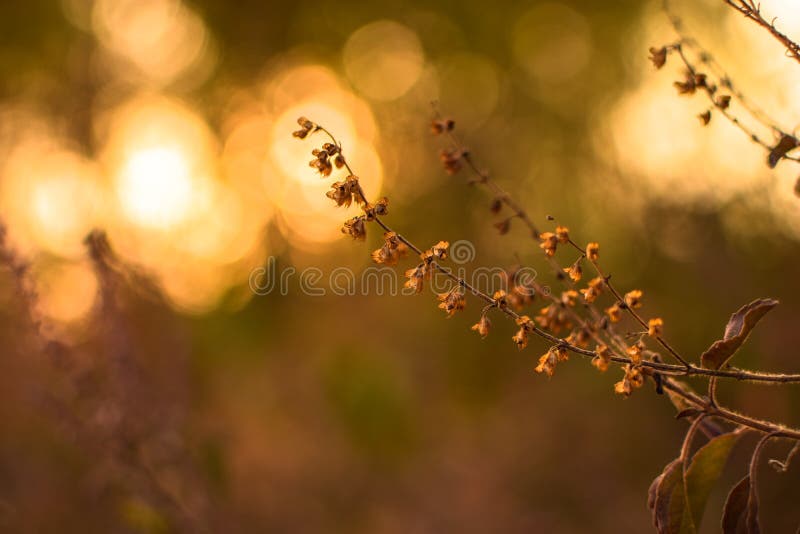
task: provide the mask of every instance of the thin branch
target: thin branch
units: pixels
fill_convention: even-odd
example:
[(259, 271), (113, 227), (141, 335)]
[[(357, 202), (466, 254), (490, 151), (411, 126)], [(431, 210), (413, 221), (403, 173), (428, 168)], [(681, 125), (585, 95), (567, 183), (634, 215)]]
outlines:
[(765, 29), (786, 48), (787, 56), (791, 57), (800, 63), (800, 46), (786, 35), (780, 31), (775, 27), (774, 23), (763, 18), (760, 11), (760, 6), (755, 5), (752, 1), (738, 0), (723, 0), (725, 4), (731, 7), (740, 13), (746, 18), (753, 21), (758, 25)]

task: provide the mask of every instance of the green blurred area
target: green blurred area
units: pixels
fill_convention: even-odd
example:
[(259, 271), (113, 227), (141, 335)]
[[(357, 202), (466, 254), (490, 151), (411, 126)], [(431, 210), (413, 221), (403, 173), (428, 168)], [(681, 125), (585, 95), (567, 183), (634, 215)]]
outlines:
[[(574, 355), (550, 380), (532, 371), (547, 345), (535, 339), (520, 353), (510, 341), (516, 327), (496, 314), (492, 333), (484, 341), (468, 329), (479, 318), (480, 302), (470, 300), (465, 311), (446, 321), (430, 291), (417, 296), (306, 296), (293, 281), (287, 295), (254, 296), (240, 310), (224, 305), (202, 316), (179, 313), (123, 276), (108, 286), (115, 308), (95, 310), (83, 332), (62, 347), (36, 338), (25, 307), (35, 297), (14, 293), (15, 273), (2, 269), (0, 281), (0, 532), (475, 532), (640, 533), (652, 528), (646, 504), (648, 484), (678, 452), (686, 422), (674, 420), (674, 408), (648, 386), (625, 401), (612, 393), (620, 369), (601, 374)], [(778, 234), (734, 234), (726, 219), (762, 216), (737, 209), (736, 199), (719, 209), (647, 201), (634, 207), (617, 173), (596, 155), (597, 119), (644, 73), (631, 68), (632, 57), (646, 54), (631, 37), (654, 6), (641, 2), (561, 1), (582, 16), (591, 34), (591, 59), (578, 78), (551, 85), (534, 82), (517, 65), (509, 46), (510, 25), (537, 2), (277, 2), (210, 0), (188, 4), (204, 20), (218, 47), (217, 67), (205, 82), (180, 95), (199, 105), (214, 128), (225, 108), (217, 97), (226, 87), (247, 85), (291, 52), (342, 72), (341, 50), (348, 37), (364, 24), (381, 19), (395, 20), (417, 31), (428, 61), (446, 71), (448, 58), (463, 52), (488, 56), (500, 71), (498, 103), (478, 125), (458, 120), (471, 114), (467, 99), (436, 95), (479, 162), (525, 205), (542, 229), (552, 214), (582, 242), (600, 241), (603, 263), (619, 288), (645, 290), (645, 315), (664, 317), (666, 335), (683, 353), (695, 357), (721, 335), (729, 314), (756, 297), (779, 297), (782, 305), (761, 323), (737, 358), (741, 367), (797, 372), (800, 311), (797, 243)], [(445, 176), (438, 160), (441, 141), (427, 135), (430, 111), (424, 94), (396, 102), (370, 102), (380, 134), (379, 152), (398, 169), (381, 192), (393, 199), (389, 222), (421, 245), (466, 239), (475, 244), (478, 256), (466, 267), (533, 265), (546, 285), (559, 288), (537, 246), (515, 220), (507, 236), (497, 237), (486, 192), (466, 184), (466, 175)], [(82, 113), (94, 81), (85, 64), (96, 44), (93, 36), (69, 23), (57, 1), (1, 2), (0, 103), (24, 100), (49, 113), (90, 157), (97, 148)], [(311, 251), (296, 249), (273, 223), (265, 231), (281, 267), (299, 260), (327, 272), (342, 264), (362, 272), (381, 240), (373, 227), (365, 244), (344, 238)], [(720, 383), (720, 397), (732, 407), (789, 424), (800, 422), (800, 394), (797, 389)], [(762, 517), (765, 532), (790, 532), (800, 520), (797, 464), (784, 476), (763, 472)], [(702, 532), (714, 532), (727, 489), (742, 476), (750, 441), (744, 440), (710, 501)], [(231, 302), (248, 289), (240, 286), (228, 290)], [(564, 265), (576, 259), (561, 251)]]

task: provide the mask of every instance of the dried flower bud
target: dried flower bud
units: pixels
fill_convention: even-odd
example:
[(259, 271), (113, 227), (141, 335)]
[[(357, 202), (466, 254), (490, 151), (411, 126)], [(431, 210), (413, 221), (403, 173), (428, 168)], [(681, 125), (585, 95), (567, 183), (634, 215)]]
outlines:
[(374, 204), (366, 203), (362, 206), (368, 221), (372, 221), (378, 216), (383, 216), (388, 214), (388, 198), (383, 197)]
[(449, 247), (449, 242), (445, 241), (440, 241), (435, 245), (431, 249), (433, 256), (440, 260), (445, 260), (448, 255), (447, 251)]
[(716, 105), (719, 109), (724, 110), (728, 108), (730, 104), (731, 99), (731, 95), (720, 95), (715, 102)]
[(580, 291), (586, 301), (587, 302), (591, 303), (595, 301), (597, 297), (601, 294), (604, 286), (604, 281), (602, 277), (597, 277), (589, 281), (587, 289), (581, 289)]
[(800, 141), (792, 135), (784, 134), (778, 142), (775, 147), (772, 148), (768, 156), (768, 166), (773, 169), (777, 164), (787, 153), (800, 145)]
[(495, 198), (490, 205), (490, 211), (494, 214), (498, 214), (501, 210), (503, 205), (503, 201), (499, 198)]
[(694, 81), (696, 86), (699, 87), (708, 87), (707, 82), (707, 75), (702, 73), (696, 73), (694, 76)]
[(637, 365), (641, 363), (642, 357), (643, 346), (640, 341), (626, 348), (626, 351), (631, 360), (633, 364)]
[(611, 359), (610, 352), (607, 346), (603, 344), (599, 344), (595, 349), (596, 354), (591, 361), (592, 365), (596, 367), (599, 371), (604, 372), (608, 369)]
[(375, 215), (380, 216), (384, 216), (388, 214), (388, 202), (389, 202), (387, 197), (383, 197), (377, 201), (374, 208)]
[(530, 330), (531, 329), (533, 328), (533, 321), (526, 315), (522, 315), (515, 320), (516, 324)]
[(677, 81), (673, 84), (681, 95), (690, 95), (695, 93), (697, 86), (697, 78), (691, 72), (687, 72), (684, 81)]
[(351, 187), (352, 183), (348, 181), (341, 181), (339, 182), (335, 182), (331, 185), (332, 189), (326, 193), (327, 197), (335, 201), (337, 206), (341, 206), (350, 207), (353, 197)]
[(556, 251), (558, 242), (558, 238), (555, 233), (549, 232), (545, 232), (540, 235), (541, 242), (539, 246), (542, 248), (547, 256), (550, 257), (554, 256)]
[(548, 352), (541, 356), (535, 371), (538, 373), (545, 373), (549, 377), (553, 377), (557, 363), (567, 358), (566, 351), (563, 347), (551, 347)]
[(409, 279), (405, 282), (404, 287), (414, 289), (415, 293), (419, 293), (423, 290), (424, 280), (427, 275), (427, 269), (425, 264), (421, 264), (416, 267), (406, 271), (405, 276)]
[(561, 303), (566, 306), (570, 307), (574, 307), (576, 304), (578, 296), (578, 292), (574, 290), (567, 290), (561, 293)]
[(498, 231), (500, 235), (504, 235), (508, 233), (510, 229), (511, 219), (507, 218), (494, 224), (494, 226)]
[(527, 330), (523, 325), (512, 338), (518, 349), (521, 350), (525, 348), (528, 343), (528, 332)]
[(328, 176), (331, 174), (333, 167), (329, 159), (329, 154), (326, 150), (314, 149), (311, 154), (316, 157), (310, 161), (309, 164), (312, 168), (316, 168), (323, 176)]
[(448, 318), (453, 316), (456, 312), (464, 309), (466, 305), (466, 301), (464, 291), (459, 287), (457, 287), (446, 293), (438, 295), (438, 299), (441, 303), (437, 306), (448, 314)]
[(587, 258), (591, 261), (597, 261), (599, 258), (599, 244), (595, 242), (592, 242), (587, 245), (585, 253)]
[(334, 159), (334, 164), (337, 169), (340, 169), (345, 166), (346, 162), (344, 156), (340, 153), (339, 152)]
[(648, 323), (648, 329), (649, 327), (648, 334), (652, 337), (657, 337), (663, 335), (663, 320), (660, 318), (651, 318)]
[(301, 127), (301, 129), (293, 132), (293, 136), (300, 139), (304, 139), (311, 133), (316, 129), (316, 125), (311, 121), (305, 117), (301, 117), (296, 121)]
[[(570, 316), (565, 307), (565, 305), (562, 301), (562, 305), (551, 304), (541, 309), (536, 318), (536, 322), (542, 327), (551, 331), (557, 333), (564, 329), (568, 329), (572, 328), (572, 324), (570, 320)], [(571, 300), (573, 296), (566, 297)], [(573, 292), (576, 297), (578, 292)]]
[(642, 300), (643, 292), (640, 290), (633, 290), (625, 294), (624, 301), (627, 306), (632, 309), (639, 309), (642, 305), (641, 298)]
[(623, 368), (625, 375), (623, 379), (615, 384), (614, 389), (616, 393), (627, 397), (631, 394), (633, 390), (641, 387), (644, 382), (644, 378), (639, 368), (627, 365)]
[(563, 271), (568, 274), (568, 275), (572, 281), (577, 282), (581, 280), (582, 276), (582, 269), (580, 263), (580, 259), (574, 263), (574, 264), (567, 268), (563, 268)]
[(557, 226), (555, 230), (555, 234), (558, 240), (558, 242), (563, 244), (568, 243), (570, 239), (569, 236), (569, 229), (564, 226)]
[(431, 124), (431, 130), (434, 135), (438, 135), (447, 132), (454, 130), (455, 122), (451, 119), (434, 119)]
[(668, 51), (666, 47), (656, 48), (652, 46), (649, 50), (649, 58), (656, 68), (658, 69), (662, 68), (665, 64), (667, 59), (667, 55)]
[(372, 260), (379, 264), (392, 265), (396, 265), (400, 259), (406, 255), (408, 249), (406, 245), (399, 240), (399, 238), (395, 232), (386, 232), (384, 235), (384, 243), (382, 247), (372, 252)]
[(498, 307), (498, 308), (503, 309), (507, 308), (508, 304), (507, 293), (503, 290), (496, 290), (493, 296), (493, 299)]
[(708, 125), (711, 119), (711, 112), (710, 110), (706, 110), (706, 111), (698, 115), (698, 117), (701, 122), (704, 126)]
[(463, 152), (459, 149), (454, 149), (450, 150), (443, 150), (440, 154), (440, 159), (447, 173), (451, 175), (455, 174), (460, 171), (463, 165), (462, 162)]
[(621, 318), (622, 314), (622, 310), (619, 305), (619, 303), (615, 303), (610, 307), (605, 309), (605, 313), (607, 314), (609, 320), (613, 323), (619, 322)]
[(341, 229), (342, 233), (349, 235), (355, 239), (363, 240), (366, 236), (366, 231), (365, 216), (357, 216), (346, 221)]
[(484, 338), (488, 335), (491, 328), (491, 322), (488, 317), (484, 313), (481, 317), (479, 321), (471, 327), (471, 330), (478, 332), (481, 337)]

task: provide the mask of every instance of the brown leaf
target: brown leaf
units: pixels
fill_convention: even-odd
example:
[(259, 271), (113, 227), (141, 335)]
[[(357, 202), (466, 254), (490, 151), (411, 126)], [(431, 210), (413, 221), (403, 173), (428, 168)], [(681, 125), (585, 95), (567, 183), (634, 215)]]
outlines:
[(768, 156), (768, 164), (770, 168), (775, 168), (778, 162), (790, 151), (800, 145), (800, 141), (792, 135), (784, 134), (783, 135), (776, 145), (770, 152)]
[(651, 485), (649, 493), (649, 502), (652, 512), (654, 525), (659, 534), (692, 534), (696, 531), (692, 522), (691, 514), (688, 508), (684, 487), (683, 475), (684, 463), (682, 459), (678, 458), (666, 466), (662, 474), (657, 477)]
[(758, 508), (758, 504), (757, 499), (751, 498), (750, 476), (746, 476), (738, 483), (734, 486), (728, 495), (723, 511), (722, 524), (722, 530), (723, 534), (760, 534), (760, 529), (757, 518)]
[(743, 433), (739, 431), (734, 431), (716, 437), (710, 440), (698, 449), (686, 471), (684, 479), (686, 497), (693, 523), (696, 527), (700, 526), (707, 501), (713, 487), (721, 475), (733, 447)]
[(778, 300), (766, 298), (754, 301), (744, 306), (732, 315), (726, 326), (723, 339), (715, 342), (701, 356), (701, 363), (704, 368), (718, 369), (725, 365), (746, 340), (751, 331), (765, 314), (778, 304)]

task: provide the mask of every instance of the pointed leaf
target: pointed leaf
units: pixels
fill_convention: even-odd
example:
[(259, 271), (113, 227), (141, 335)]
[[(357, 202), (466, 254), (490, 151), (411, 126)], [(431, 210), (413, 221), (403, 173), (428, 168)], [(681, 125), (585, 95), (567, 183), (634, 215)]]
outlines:
[(702, 367), (713, 369), (718, 369), (725, 365), (746, 340), (751, 331), (765, 314), (779, 303), (774, 299), (759, 299), (744, 306), (732, 315), (726, 326), (723, 339), (715, 342), (701, 356)]
[(740, 432), (729, 432), (712, 439), (702, 446), (694, 455), (685, 475), (685, 490), (694, 525), (699, 528), (708, 498), (712, 489), (722, 472), (733, 447), (743, 433)]
[(683, 459), (678, 458), (666, 466), (662, 474), (658, 476), (651, 486), (652, 511), (654, 524), (659, 534), (695, 534), (696, 530), (694, 526), (684, 490), (683, 475)]
[(757, 499), (751, 498), (750, 477), (746, 476), (738, 483), (733, 487), (728, 496), (724, 507), (722, 521), (722, 530), (723, 534), (760, 534), (760, 529), (757, 518), (758, 508), (758, 504)]

